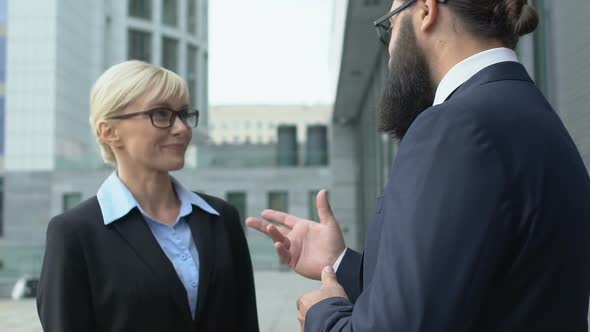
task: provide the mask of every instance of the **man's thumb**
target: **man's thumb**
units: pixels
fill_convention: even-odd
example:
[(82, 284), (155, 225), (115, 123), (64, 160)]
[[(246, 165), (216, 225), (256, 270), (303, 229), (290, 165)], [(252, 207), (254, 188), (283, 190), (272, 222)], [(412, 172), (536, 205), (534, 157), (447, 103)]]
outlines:
[(335, 272), (331, 266), (327, 266), (323, 268), (321, 276), (322, 286), (323, 287), (329, 287), (335, 285), (333, 284), (338, 284), (338, 283)]
[(328, 199), (328, 194), (326, 190), (321, 190), (316, 197), (316, 202), (318, 213), (320, 223), (324, 223), (323, 224), (331, 222), (335, 219)]

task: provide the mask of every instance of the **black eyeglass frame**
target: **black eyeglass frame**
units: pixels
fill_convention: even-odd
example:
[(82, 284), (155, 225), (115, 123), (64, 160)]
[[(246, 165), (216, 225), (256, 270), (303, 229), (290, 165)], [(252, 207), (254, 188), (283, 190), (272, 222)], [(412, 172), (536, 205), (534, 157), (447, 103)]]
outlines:
[[(106, 118), (108, 120), (120, 120), (127, 119), (138, 116), (143, 115), (148, 115), (153, 126), (160, 129), (164, 129), (171, 128), (174, 124), (177, 117), (179, 117), (183, 123), (190, 127), (186, 119), (193, 116), (196, 118), (194, 126), (191, 128), (197, 128), (199, 121), (199, 111), (195, 109), (194, 111), (190, 112), (185, 110), (177, 111), (171, 109), (166, 107), (157, 107), (149, 110), (118, 115), (116, 115)], [(163, 111), (164, 110), (170, 112), (171, 115), (169, 124), (166, 126), (156, 125), (153, 118), (154, 114), (159, 111)]]
[[(393, 10), (389, 12), (380, 18), (373, 22), (373, 24), (376, 28), (379, 39), (384, 45), (388, 45), (390, 41), (391, 37), (391, 18), (395, 15), (406, 9), (418, 1), (416, 0), (409, 0)], [(438, 3), (447, 3), (449, 0), (437, 0)]]

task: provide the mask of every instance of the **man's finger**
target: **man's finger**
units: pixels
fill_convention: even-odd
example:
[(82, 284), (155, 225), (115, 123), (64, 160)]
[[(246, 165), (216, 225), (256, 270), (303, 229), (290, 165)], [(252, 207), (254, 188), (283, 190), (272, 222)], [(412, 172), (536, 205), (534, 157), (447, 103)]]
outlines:
[(319, 222), (323, 224), (333, 222), (335, 222), (335, 218), (328, 200), (328, 196), (327, 190), (323, 189), (317, 194), (316, 198), (316, 202), (318, 213), (319, 218), (320, 218)]
[(290, 253), (281, 242), (275, 242), (274, 246), (278, 254), (282, 261), (289, 265), (291, 268), (295, 268), (291, 265), (291, 255)]
[(269, 235), (266, 230), (267, 225), (271, 225), (268, 222), (258, 218), (250, 217), (245, 220), (247, 226), (254, 229), (267, 235)]
[(290, 242), (288, 238), (287, 238), (285, 234), (278, 230), (276, 226), (269, 223), (266, 227), (265, 233), (269, 235), (274, 242), (279, 242), (284, 243), (287, 248), (287, 250), (290, 246)]
[(300, 220), (300, 218), (294, 216), (280, 211), (272, 210), (267, 209), (267, 210), (262, 211), (261, 216), (266, 219), (285, 226), (289, 228), (293, 228)]
[(290, 230), (284, 227), (276, 227), (270, 223), (266, 221), (257, 218), (251, 217), (250, 217), (246, 219), (246, 224), (247, 226), (256, 230), (274, 239), (270, 233), (268, 228), (269, 226), (273, 226), (274, 230), (275, 230), (284, 236), (287, 236)]
[(332, 267), (331, 266), (327, 266), (322, 269), (321, 278), (322, 285), (322, 289), (336, 285), (339, 285), (336, 275)]

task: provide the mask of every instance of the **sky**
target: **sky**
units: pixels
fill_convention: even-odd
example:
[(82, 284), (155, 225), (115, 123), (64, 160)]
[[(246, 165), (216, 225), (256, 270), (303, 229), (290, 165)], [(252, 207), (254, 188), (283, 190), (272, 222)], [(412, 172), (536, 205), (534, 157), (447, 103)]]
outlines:
[(209, 88), (211, 105), (260, 104), (324, 104), (333, 102), (335, 82), (331, 78), (329, 65), (333, 23), (333, 0), (209, 0)]

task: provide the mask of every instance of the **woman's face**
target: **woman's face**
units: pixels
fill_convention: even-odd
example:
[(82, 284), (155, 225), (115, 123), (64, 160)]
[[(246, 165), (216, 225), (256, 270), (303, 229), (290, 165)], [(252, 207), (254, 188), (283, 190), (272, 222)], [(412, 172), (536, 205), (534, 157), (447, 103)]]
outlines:
[[(172, 126), (168, 128), (158, 128), (153, 125), (149, 115), (140, 115), (121, 120), (117, 120), (113, 123), (117, 138), (112, 146), (117, 158), (117, 167), (126, 167), (128, 171), (139, 172), (144, 170), (166, 172), (181, 169), (184, 165), (185, 152), (192, 138), (192, 129), (177, 116)], [(147, 93), (145, 95), (129, 105), (121, 114), (125, 114), (163, 108), (169, 109), (176, 112), (188, 110), (188, 102), (186, 98), (176, 97), (165, 100), (157, 99), (157, 94)], [(165, 115), (166, 111), (154, 113), (154, 123), (158, 121), (157, 117)]]

